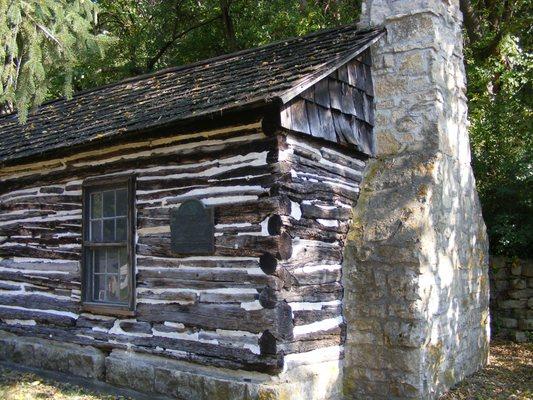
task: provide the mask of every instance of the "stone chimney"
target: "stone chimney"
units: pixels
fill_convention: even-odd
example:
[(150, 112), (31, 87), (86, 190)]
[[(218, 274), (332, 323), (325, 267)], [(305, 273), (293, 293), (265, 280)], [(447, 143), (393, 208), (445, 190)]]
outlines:
[(472, 171), (469, 144), (461, 27), (462, 19), (458, 0), (366, 0), (363, 9), (362, 26), (385, 25), (388, 34), (373, 49), (377, 158), (370, 163), (355, 213), (345, 255), (344, 281), (347, 336), (344, 372), (344, 393), (346, 399), (435, 399), (445, 390), (486, 364), (488, 355), (489, 327), (488, 242)]

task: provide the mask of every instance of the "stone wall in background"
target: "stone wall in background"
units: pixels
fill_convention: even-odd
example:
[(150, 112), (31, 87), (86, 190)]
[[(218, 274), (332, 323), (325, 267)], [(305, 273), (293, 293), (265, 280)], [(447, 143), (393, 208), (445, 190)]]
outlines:
[(490, 299), (492, 333), (494, 337), (509, 339), (519, 342), (533, 341), (533, 260), (512, 259), (501, 257), (492, 257), (489, 273), (491, 294)]
[(347, 339), (345, 349), (344, 388), (345, 399), (435, 399), (450, 387), (486, 364), (488, 355), (489, 320), (488, 243), (472, 171), (467, 124), (466, 86), (462, 50), (462, 18), (458, 0), (366, 0), (363, 10), (363, 25), (385, 25), (388, 34), (372, 49), (377, 147), (377, 158), (368, 166), (347, 244), (343, 274), (345, 292), (344, 309), (347, 326)]

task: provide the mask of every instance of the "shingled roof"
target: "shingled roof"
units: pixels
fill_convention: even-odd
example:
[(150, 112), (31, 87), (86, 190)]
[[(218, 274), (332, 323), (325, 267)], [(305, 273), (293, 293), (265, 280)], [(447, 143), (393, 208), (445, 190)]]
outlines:
[(60, 99), (43, 104), (38, 110), (30, 115), (25, 125), (19, 125), (16, 114), (0, 117), (0, 164), (12, 163), (52, 152), (59, 149), (80, 145), (127, 133), (146, 131), (155, 127), (190, 119), (278, 101), (285, 103), (366, 49), (383, 34), (383, 29), (359, 30), (353, 25), (313, 33), (309, 35), (280, 41), (268, 45), (124, 80), (116, 83), (78, 93), (70, 100)]

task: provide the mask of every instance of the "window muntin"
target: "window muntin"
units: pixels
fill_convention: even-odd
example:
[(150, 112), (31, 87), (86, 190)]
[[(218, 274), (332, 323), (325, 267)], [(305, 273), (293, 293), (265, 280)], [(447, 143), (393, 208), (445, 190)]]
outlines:
[(123, 309), (133, 309), (134, 303), (133, 254), (133, 219), (134, 215), (133, 192), (133, 177), (126, 179), (115, 179), (108, 182), (104, 180), (98, 181), (93, 180), (84, 183), (84, 247), (84, 270), (82, 286), (84, 303), (97, 306), (115, 307)]
[(128, 203), (127, 188), (113, 190), (97, 191), (90, 193), (90, 211), (89, 240), (92, 242), (104, 242), (108, 243), (117, 242), (125, 242), (127, 239), (127, 215)]
[(129, 297), (129, 265), (127, 256), (127, 252), (125, 247), (107, 248), (90, 249), (90, 260), (92, 272), (92, 283), (93, 292), (90, 300), (96, 302), (122, 303), (127, 304)]

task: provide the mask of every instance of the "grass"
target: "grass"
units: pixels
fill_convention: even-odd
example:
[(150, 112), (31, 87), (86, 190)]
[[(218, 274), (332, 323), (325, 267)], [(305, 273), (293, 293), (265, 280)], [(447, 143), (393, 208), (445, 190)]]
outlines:
[[(491, 344), (490, 366), (468, 378), (444, 396), (439, 400), (501, 400), (533, 400), (533, 344), (518, 344), (507, 342), (496, 342)], [(0, 367), (0, 400), (42, 400), (46, 399), (63, 400), (100, 400), (127, 399), (122, 397), (97, 394), (86, 389), (66, 383), (62, 383), (41, 378), (33, 374), (16, 371), (11, 371)]]
[(0, 400), (43, 400), (47, 399), (60, 400), (111, 400), (122, 399), (126, 400), (128, 398), (109, 395), (98, 394), (84, 388), (74, 385), (44, 379), (34, 374), (24, 372), (8, 370), (0, 366)]

